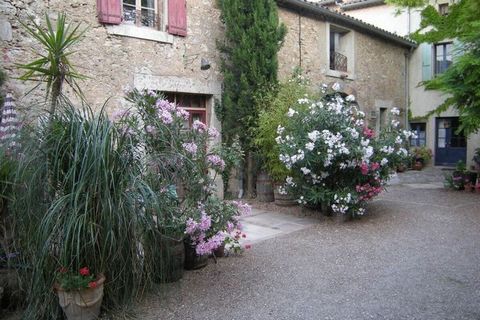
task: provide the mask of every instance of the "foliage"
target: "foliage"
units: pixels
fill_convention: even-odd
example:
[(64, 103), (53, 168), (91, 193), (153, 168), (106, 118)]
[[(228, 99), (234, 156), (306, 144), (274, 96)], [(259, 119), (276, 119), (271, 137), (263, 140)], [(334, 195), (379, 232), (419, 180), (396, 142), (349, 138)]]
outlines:
[(142, 164), (137, 147), (130, 136), (118, 130), (103, 111), (95, 115), (87, 106), (77, 109), (65, 100), (56, 113), (41, 117), (39, 123), (24, 133), (22, 156), (19, 160), (13, 206), (16, 225), (16, 245), (29, 267), (22, 272), (26, 302), (26, 318), (41, 319), (55, 318), (60, 312), (51, 289), (56, 278), (52, 271), (62, 267), (75, 271), (88, 264), (95, 272), (103, 272), (108, 279), (113, 279), (106, 288), (105, 304), (109, 307), (119, 307), (129, 303), (140, 294), (149, 283), (148, 278), (153, 265), (147, 248), (142, 256), (137, 250), (150, 226), (147, 216), (140, 213), (159, 206), (155, 196), (141, 177)]
[(238, 136), (243, 149), (249, 152), (252, 147), (252, 138), (257, 124), (259, 111), (253, 97), (265, 87), (277, 81), (278, 60), (277, 55), (286, 31), (285, 26), (279, 24), (276, 1), (272, 0), (261, 0), (257, 1), (243, 0), (223, 0), (218, 2), (221, 12), (221, 18), (225, 26), (225, 38), (217, 44), (222, 54), (222, 72), (224, 76), (224, 86), (222, 102), (217, 111), (222, 124), (222, 133), (225, 142), (229, 143)]
[(411, 152), (414, 156), (415, 157), (415, 161), (428, 162), (432, 157), (432, 153), (431, 149), (428, 148), (423, 146), (424, 147), (416, 147), (411, 150)]
[(230, 177), (233, 169), (238, 168), (241, 164), (244, 158), (244, 153), (241, 147), (239, 139), (235, 136), (231, 144), (223, 143), (219, 146), (213, 148), (215, 153), (219, 155), (225, 162), (225, 167), (222, 173), (221, 173), (224, 186), (224, 194), (228, 193), (228, 186)]
[[(464, 131), (466, 135), (477, 132), (480, 128), (480, 22), (477, 15), (480, 10), (480, 2), (476, 0), (461, 0), (457, 3), (450, 5), (448, 15), (442, 15), (432, 6), (426, 6), (422, 11), (421, 28), (411, 35), (413, 39), (420, 42), (434, 43), (454, 39), (457, 46), (452, 65), (443, 73), (424, 83), (426, 90), (438, 90), (448, 95), (443, 103), (427, 116), (445, 111), (452, 107), (458, 110), (460, 119), (459, 132)], [(390, 3), (412, 6), (419, 1), (402, 0), (390, 0)]]
[(51, 20), (46, 13), (45, 18), (47, 28), (45, 29), (35, 21), (33, 17), (29, 17), (29, 21), (34, 27), (30, 27), (27, 23), (18, 20), (32, 38), (38, 41), (41, 46), (41, 51), (35, 52), (39, 58), (29, 63), (23, 64), (18, 64), (19, 68), (26, 71), (19, 79), (27, 81), (45, 82), (47, 87), (47, 98), (50, 97), (51, 101), (51, 114), (54, 113), (62, 92), (64, 81), (68, 84), (76, 94), (82, 96), (82, 92), (76, 80), (85, 78), (76, 71), (70, 60), (70, 56), (73, 52), (69, 49), (79, 43), (87, 29), (81, 30), (79, 24), (72, 26), (66, 22), (66, 17), (63, 13), (57, 16), (56, 28), (54, 30)]
[(95, 288), (96, 286), (95, 275), (91, 273), (88, 267), (84, 267), (77, 271), (71, 271), (65, 268), (61, 268), (57, 273), (56, 278), (58, 282), (59, 287), (64, 290), (67, 291), (77, 290), (87, 288)]
[(335, 83), (331, 90), (325, 91), (320, 100), (302, 98), (287, 111), (288, 121), (278, 128), (276, 140), (280, 150), (280, 159), (293, 174), (285, 180), (288, 188), (296, 195), (299, 203), (317, 207), (329, 205), (335, 213), (361, 215), (365, 212), (364, 206), (366, 202), (381, 192), (391, 170), (404, 161), (409, 156), (406, 149), (411, 132), (398, 129), (399, 123), (398, 119), (399, 109), (392, 109), (392, 119), (388, 128), (381, 132), (378, 138), (374, 139), (375, 132), (365, 126), (364, 119), (365, 114), (359, 110), (354, 102), (355, 98), (351, 95), (346, 97), (335, 91), (339, 86)]
[(279, 147), (275, 140), (277, 136), (277, 129), (281, 124), (286, 122), (288, 109), (300, 99), (305, 97), (308, 93), (307, 86), (308, 82), (303, 77), (300, 72), (296, 72), (287, 82), (280, 84), (271, 90), (266, 91), (257, 97), (257, 102), (261, 108), (258, 122), (259, 124), (255, 139), (255, 143), (263, 157), (264, 168), (274, 181), (283, 181), (290, 172), (279, 159)]
[(417, 7), (421, 7), (428, 3), (428, 0), (385, 0), (385, 3), (402, 7), (413, 7), (413, 8)]

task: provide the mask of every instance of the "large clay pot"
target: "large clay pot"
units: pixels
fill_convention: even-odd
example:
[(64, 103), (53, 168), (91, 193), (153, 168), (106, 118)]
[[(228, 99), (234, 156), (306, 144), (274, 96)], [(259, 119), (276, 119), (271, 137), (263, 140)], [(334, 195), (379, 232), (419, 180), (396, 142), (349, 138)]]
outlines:
[(208, 256), (206, 255), (200, 256), (196, 254), (195, 247), (191, 245), (191, 244), (188, 238), (184, 241), (185, 249), (185, 259), (184, 268), (187, 270), (192, 270), (199, 269), (205, 267), (208, 263)]
[(96, 281), (98, 285), (94, 288), (87, 288), (79, 290), (66, 291), (56, 285), (57, 295), (59, 299), (59, 303), (63, 310), (68, 320), (92, 320), (97, 319), (99, 315), (104, 293), (104, 287), (105, 277), (103, 274), (99, 274)]
[(273, 202), (274, 200), (274, 196), (272, 182), (269, 175), (263, 172), (258, 175), (257, 179), (256, 188), (257, 196), (257, 200), (261, 202)]
[(274, 192), (275, 204), (279, 206), (292, 206), (297, 205), (297, 203), (294, 198), (293, 195), (286, 193), (288, 194), (283, 194), (279, 192), (279, 187), (283, 185), (277, 183), (274, 187)]

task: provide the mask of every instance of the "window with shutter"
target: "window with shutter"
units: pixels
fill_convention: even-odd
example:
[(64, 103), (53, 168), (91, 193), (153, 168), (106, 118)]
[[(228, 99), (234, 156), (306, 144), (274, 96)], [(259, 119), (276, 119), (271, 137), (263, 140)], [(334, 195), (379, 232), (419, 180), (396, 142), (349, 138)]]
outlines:
[(106, 24), (119, 24), (122, 22), (121, 5), (121, 0), (97, 0), (97, 9), (99, 22)]
[(168, 32), (173, 35), (186, 36), (187, 34), (187, 15), (186, 0), (169, 0), (168, 5)]
[(420, 47), (422, 51), (422, 81), (424, 81), (431, 80), (432, 76), (432, 47), (430, 44), (424, 43), (420, 45)]

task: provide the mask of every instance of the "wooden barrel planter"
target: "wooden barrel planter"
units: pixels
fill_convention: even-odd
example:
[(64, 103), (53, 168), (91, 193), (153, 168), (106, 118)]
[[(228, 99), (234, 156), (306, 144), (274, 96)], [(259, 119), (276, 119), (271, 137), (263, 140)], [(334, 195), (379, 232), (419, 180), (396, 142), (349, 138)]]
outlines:
[(185, 251), (184, 238), (176, 239), (165, 236), (161, 236), (159, 249), (160, 253), (160, 260), (157, 264), (158, 270), (157, 269), (155, 280), (158, 282), (167, 282), (165, 283), (175, 282), (183, 278), (184, 271), (185, 255)]
[(279, 206), (293, 206), (297, 205), (297, 203), (293, 195), (286, 193), (288, 194), (281, 194), (279, 191), (279, 187), (283, 185), (281, 184), (276, 184), (274, 188), (274, 194), (275, 204)]
[(258, 175), (257, 180), (256, 186), (257, 196), (257, 200), (261, 202), (273, 202), (274, 200), (274, 196), (272, 182), (268, 174), (267, 174), (263, 172)]

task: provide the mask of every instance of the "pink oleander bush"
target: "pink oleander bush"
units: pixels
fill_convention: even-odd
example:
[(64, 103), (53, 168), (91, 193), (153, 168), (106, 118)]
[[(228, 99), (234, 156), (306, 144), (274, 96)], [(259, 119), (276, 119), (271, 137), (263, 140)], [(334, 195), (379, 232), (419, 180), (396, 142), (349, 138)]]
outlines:
[[(216, 145), (215, 140), (220, 136), (218, 131), (197, 120), (189, 127), (184, 126), (190, 118), (187, 111), (174, 103), (165, 100), (161, 94), (151, 91), (140, 91), (134, 90), (128, 96), (135, 106), (130, 110), (120, 112), (117, 122), (126, 134), (132, 134), (132, 139), (136, 139), (144, 147), (149, 165), (148, 173), (151, 177), (152, 185), (156, 186), (157, 194), (170, 199), (168, 208), (162, 208), (154, 213), (156, 222), (160, 221), (159, 227), (162, 234), (169, 230), (177, 236), (186, 236), (188, 241), (194, 246), (198, 255), (210, 254), (230, 236), (232, 226), (236, 229), (241, 228), (237, 218), (246, 213), (244, 205), (225, 202), (216, 197), (217, 175), (222, 173), (231, 161), (236, 161), (230, 146)], [(222, 154), (230, 154), (228, 159), (223, 159)]]
[(375, 130), (367, 126), (364, 113), (360, 110), (355, 102), (355, 97), (337, 92), (338, 86), (334, 85), (330, 90), (323, 86), (323, 95), (320, 99), (312, 100), (307, 97), (299, 99), (287, 112), (287, 121), (278, 127), (276, 141), (280, 151), (280, 160), (292, 174), (286, 180), (287, 189), (295, 194), (300, 204), (316, 207), (330, 207), (334, 213), (356, 215), (363, 215), (365, 211), (365, 203), (380, 193), (383, 189), (391, 171), (408, 157), (408, 140), (413, 133), (399, 128), (399, 110), (395, 108), (391, 109), (391, 118), (388, 126), (377, 136)]

